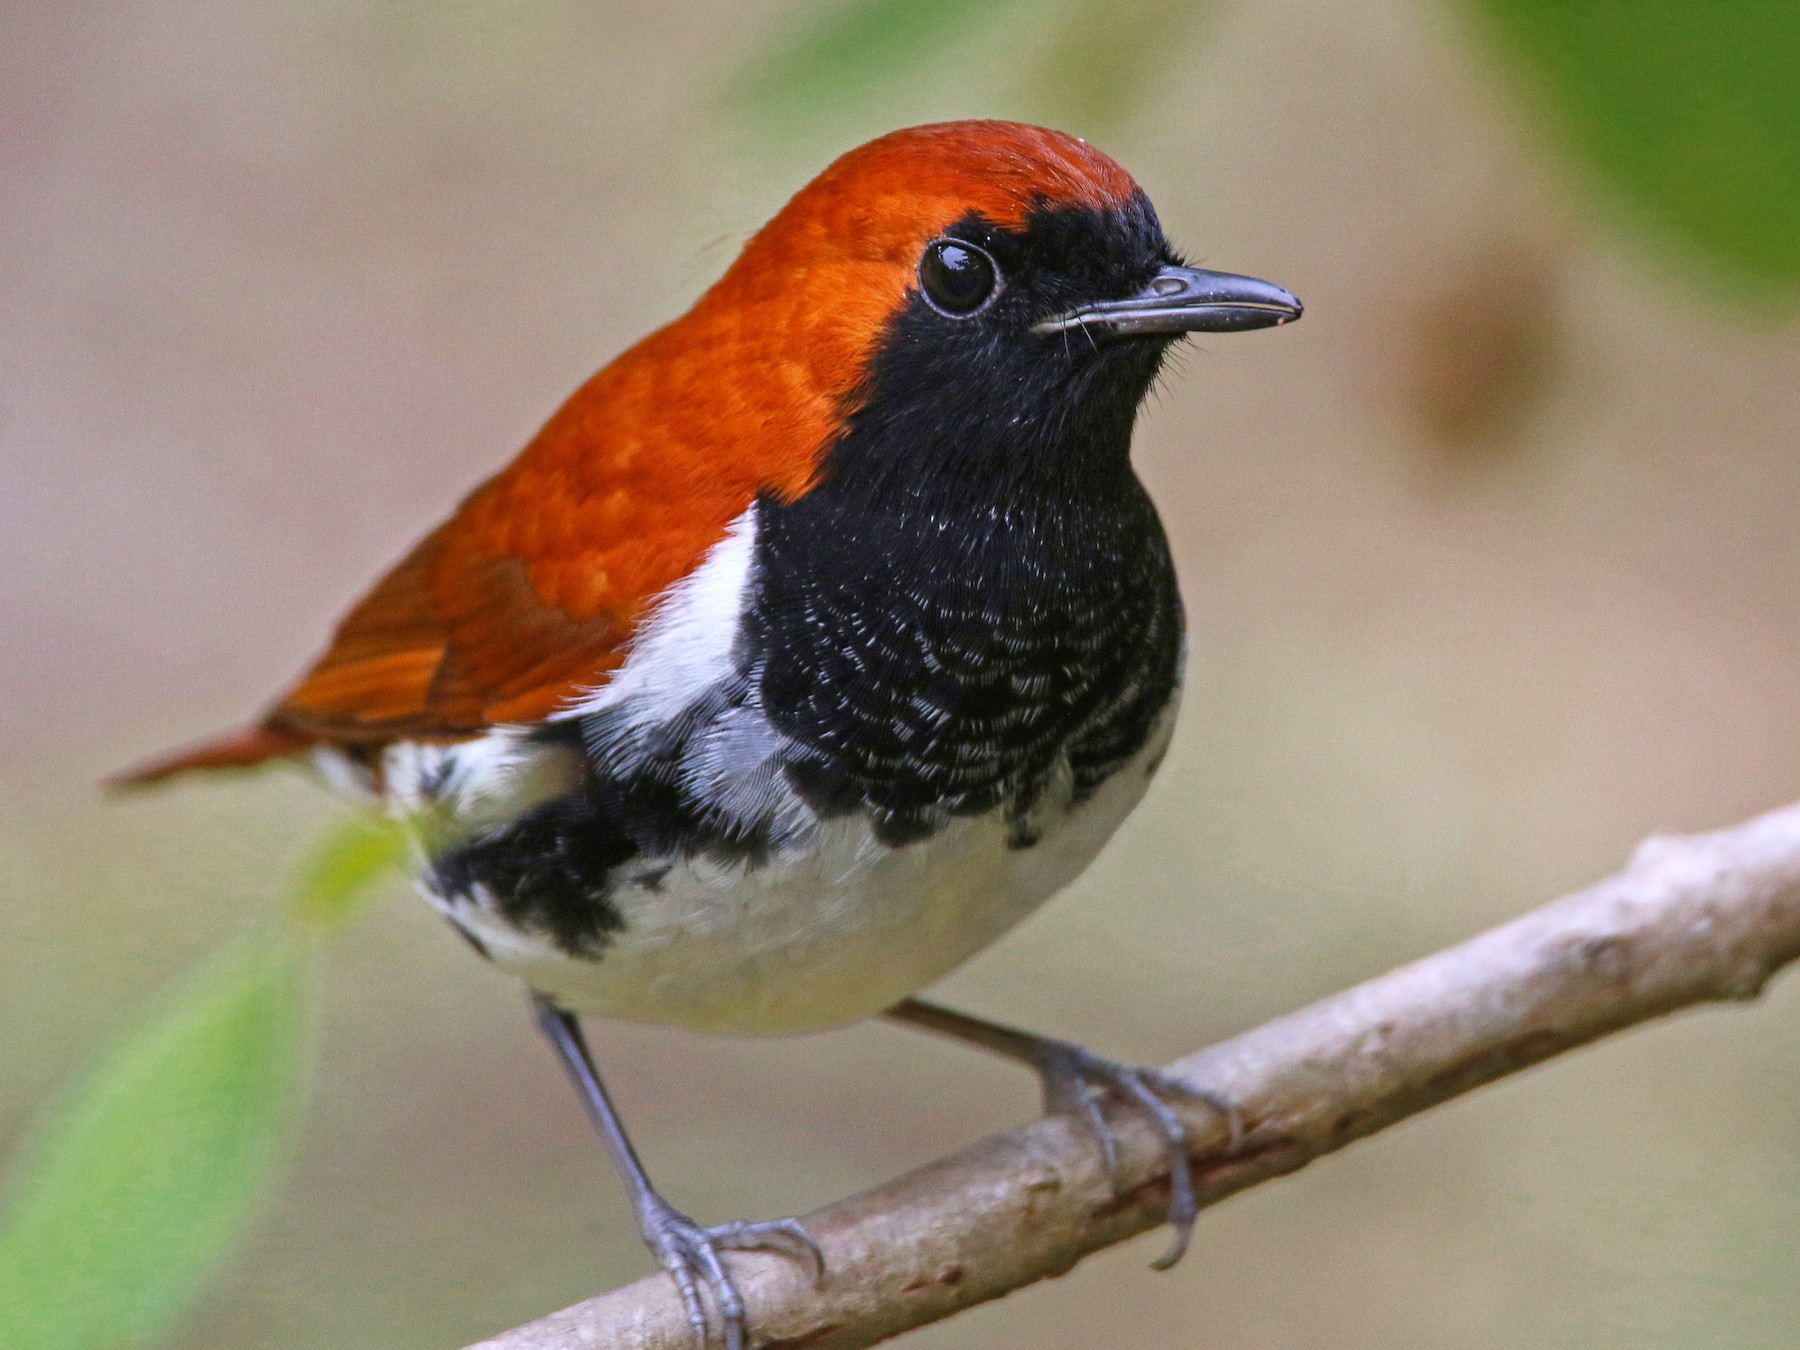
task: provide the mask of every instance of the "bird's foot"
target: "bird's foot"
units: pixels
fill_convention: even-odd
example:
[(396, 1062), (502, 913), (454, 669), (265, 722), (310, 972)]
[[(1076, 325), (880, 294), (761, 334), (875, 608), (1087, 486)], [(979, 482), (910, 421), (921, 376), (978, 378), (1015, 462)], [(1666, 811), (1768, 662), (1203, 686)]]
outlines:
[(1168, 1104), (1172, 1100), (1201, 1100), (1228, 1123), (1227, 1151), (1237, 1149), (1243, 1135), (1241, 1112), (1225, 1098), (1181, 1082), (1154, 1069), (1132, 1067), (1106, 1060), (1072, 1043), (1045, 1038), (1032, 1048), (1031, 1059), (1042, 1080), (1046, 1112), (1079, 1114), (1093, 1131), (1116, 1189), (1120, 1182), (1117, 1132), (1104, 1115), (1097, 1093), (1111, 1091), (1145, 1115), (1163, 1146), (1170, 1168), (1170, 1197), (1167, 1218), (1175, 1233), (1169, 1249), (1151, 1265), (1158, 1270), (1168, 1270), (1180, 1260), (1189, 1246), (1198, 1208), (1191, 1174), (1188, 1132), (1179, 1114)]
[(823, 1277), (824, 1262), (821, 1250), (799, 1222), (792, 1218), (752, 1223), (736, 1221), (708, 1228), (701, 1226), (652, 1194), (639, 1216), (645, 1242), (676, 1283), (698, 1346), (704, 1350), (714, 1344), (706, 1307), (709, 1299), (716, 1312), (724, 1350), (744, 1350), (747, 1335), (746, 1310), (742, 1297), (720, 1255), (726, 1251), (764, 1250), (784, 1255), (800, 1263), (816, 1286)]

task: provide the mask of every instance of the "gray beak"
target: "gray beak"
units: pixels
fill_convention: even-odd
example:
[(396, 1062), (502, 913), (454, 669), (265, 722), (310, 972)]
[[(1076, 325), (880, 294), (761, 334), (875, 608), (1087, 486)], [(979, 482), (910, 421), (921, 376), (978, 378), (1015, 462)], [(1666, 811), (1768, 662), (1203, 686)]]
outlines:
[(1197, 332), (1240, 331), (1284, 324), (1302, 317), (1303, 306), (1290, 292), (1269, 282), (1233, 274), (1165, 265), (1142, 291), (1122, 299), (1089, 304), (1034, 325), (1032, 332), (1048, 334), (1074, 329), (1121, 336)]

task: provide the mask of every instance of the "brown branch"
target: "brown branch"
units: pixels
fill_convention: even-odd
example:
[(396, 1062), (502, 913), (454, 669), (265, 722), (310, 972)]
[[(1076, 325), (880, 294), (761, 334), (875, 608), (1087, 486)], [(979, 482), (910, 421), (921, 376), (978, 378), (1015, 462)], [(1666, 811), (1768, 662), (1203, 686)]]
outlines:
[[(1775, 970), (1800, 956), (1800, 804), (1713, 834), (1647, 840), (1625, 871), (1455, 947), (1420, 960), (1177, 1062), (1168, 1071), (1240, 1103), (1247, 1132), (1237, 1153), (1223, 1158), (1221, 1122), (1198, 1102), (1186, 1114), (1197, 1142), (1193, 1173), (1203, 1206), (1287, 1172), (1427, 1107), (1617, 1030), (1702, 1002), (1753, 998)], [(961, 1152), (809, 1215), (804, 1222), (825, 1250), (829, 1274), (813, 1291), (791, 1262), (755, 1253), (732, 1257), (758, 1346), (835, 1350), (865, 1346), (1072, 1268), (1082, 1257), (1160, 1222), (1169, 1179), (1156, 1143), (1124, 1120), (1123, 1191), (1115, 1196), (1089, 1135), (1061, 1116), (981, 1140)], [(670, 1280), (657, 1274), (481, 1343), (479, 1350), (693, 1350), (692, 1336)]]

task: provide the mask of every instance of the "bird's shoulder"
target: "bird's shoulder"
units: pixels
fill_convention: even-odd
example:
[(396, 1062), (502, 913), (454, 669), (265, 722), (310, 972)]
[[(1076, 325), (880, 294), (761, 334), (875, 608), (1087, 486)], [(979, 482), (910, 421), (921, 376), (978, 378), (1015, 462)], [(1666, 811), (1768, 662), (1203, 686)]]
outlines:
[(475, 732), (495, 724), (539, 722), (605, 682), (660, 599), (696, 569), (760, 492), (801, 490), (818, 452), (799, 427), (786, 461), (758, 435), (759, 418), (737, 428), (698, 415), (714, 398), (697, 398), (678, 362), (655, 362), (652, 350), (604, 371), (567, 402), (512, 464), (471, 493), (451, 517), (424, 538), (347, 613), (320, 658), (269, 715), (269, 724), (322, 739), (365, 740)]

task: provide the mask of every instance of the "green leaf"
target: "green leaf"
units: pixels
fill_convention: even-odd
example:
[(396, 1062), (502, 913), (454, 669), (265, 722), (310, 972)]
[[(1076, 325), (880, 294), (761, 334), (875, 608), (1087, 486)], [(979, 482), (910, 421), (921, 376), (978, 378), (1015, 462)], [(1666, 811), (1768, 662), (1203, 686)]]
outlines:
[(0, 1345), (7, 1350), (121, 1350), (158, 1335), (193, 1296), (243, 1231), (280, 1155), (300, 1087), (302, 978), (299, 943), (258, 936), (223, 953), (136, 1025), (79, 1083), (22, 1150), (0, 1220)]
[(743, 70), (732, 92), (732, 102), (769, 120), (805, 119), (838, 111), (875, 89), (911, 76), (947, 49), (1017, 6), (1021, 0), (843, 0), (818, 6)]
[(325, 933), (339, 929), (384, 883), (391, 881), (412, 858), (417, 834), (427, 827), (423, 819), (405, 824), (369, 812), (353, 815), (326, 836), (301, 865), (289, 911), (304, 930)]
[(1549, 124), (1577, 164), (1588, 167), (1654, 238), (1688, 255), (1699, 254), (1764, 300), (1791, 300), (1800, 287), (1800, 4), (1793, 0), (1478, 0), (1477, 6), (1510, 62), (1538, 95)]

